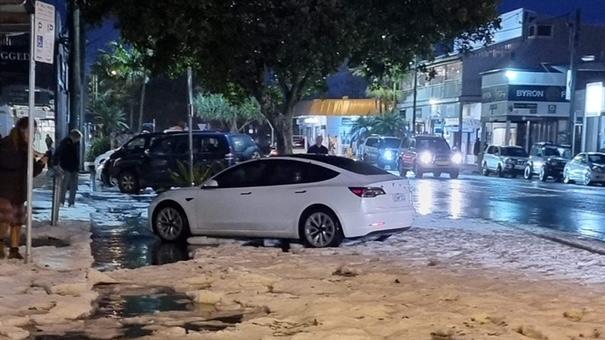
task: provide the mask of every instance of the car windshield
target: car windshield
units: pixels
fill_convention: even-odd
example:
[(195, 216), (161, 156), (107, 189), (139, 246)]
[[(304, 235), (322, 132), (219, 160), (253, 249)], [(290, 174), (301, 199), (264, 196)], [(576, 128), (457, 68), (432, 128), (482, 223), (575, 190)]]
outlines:
[(560, 157), (561, 155), (558, 148), (554, 147), (545, 147), (543, 151), (545, 157), (546, 156), (553, 156)]
[(364, 162), (354, 160), (342, 157), (331, 156), (303, 154), (299, 155), (294, 155), (293, 157), (301, 158), (310, 159), (328, 164), (357, 174), (364, 175), (383, 175), (390, 173), (386, 171)]
[(255, 146), (255, 144), (251, 137), (247, 135), (232, 135), (231, 134), (230, 139), (233, 145), (234, 151), (239, 153), (243, 152), (250, 147)]
[(504, 147), (502, 148), (501, 149), (501, 155), (504, 156), (522, 157), (526, 157), (528, 156), (527, 152), (523, 149), (522, 148), (510, 147)]
[(416, 142), (416, 149), (419, 150), (444, 151), (450, 151), (450, 149), (449, 145), (444, 139), (438, 138), (425, 138), (423, 139), (417, 139)]
[(590, 163), (601, 164), (605, 164), (605, 155), (603, 154), (589, 154), (588, 157)]
[(401, 144), (401, 140), (397, 138), (386, 138), (385, 137), (383, 146), (386, 148), (399, 148), (400, 144)]

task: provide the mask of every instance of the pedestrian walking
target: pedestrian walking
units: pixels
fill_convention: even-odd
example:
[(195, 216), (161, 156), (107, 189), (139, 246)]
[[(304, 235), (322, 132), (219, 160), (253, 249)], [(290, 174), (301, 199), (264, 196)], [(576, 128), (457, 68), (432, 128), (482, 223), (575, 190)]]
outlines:
[(69, 196), (68, 201), (69, 207), (74, 207), (78, 184), (78, 180), (80, 159), (80, 141), (82, 137), (82, 133), (79, 130), (75, 129), (70, 131), (69, 136), (62, 140), (58, 148), (54, 157), (55, 163), (58, 167), (63, 177), (60, 199), (61, 206), (63, 206), (65, 202), (67, 192), (69, 191)]
[(323, 141), (323, 137), (321, 135), (316, 137), (315, 144), (308, 148), (307, 153), (312, 154), (320, 154), (327, 155), (328, 153), (328, 149), (324, 146), (322, 145)]
[[(0, 258), (5, 258), (4, 243), (4, 237), (10, 229), (10, 242), (9, 259), (24, 259), (19, 252), (22, 225), (24, 225), (26, 216), (24, 203), (27, 199), (27, 161), (28, 155), (29, 121), (27, 116), (18, 120), (15, 126), (7, 137), (0, 140)], [(43, 156), (38, 160), (34, 160), (34, 176), (39, 175), (42, 171), (47, 162), (47, 156)]]

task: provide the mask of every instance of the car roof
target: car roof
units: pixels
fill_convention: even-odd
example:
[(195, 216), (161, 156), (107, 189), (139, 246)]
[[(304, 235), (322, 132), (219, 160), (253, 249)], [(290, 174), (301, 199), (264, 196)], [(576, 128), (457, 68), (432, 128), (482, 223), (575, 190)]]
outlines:
[(439, 135), (416, 135), (412, 137), (415, 139), (445, 139), (445, 138)]

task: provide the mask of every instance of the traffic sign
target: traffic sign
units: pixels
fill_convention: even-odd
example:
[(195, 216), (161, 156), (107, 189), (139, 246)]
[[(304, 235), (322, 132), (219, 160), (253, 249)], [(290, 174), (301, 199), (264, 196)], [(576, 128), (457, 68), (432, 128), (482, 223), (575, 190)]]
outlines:
[(35, 61), (51, 64), (53, 64), (54, 60), (55, 25), (55, 6), (40, 1), (36, 1), (35, 4), (34, 32), (35, 38), (35, 46), (34, 57)]

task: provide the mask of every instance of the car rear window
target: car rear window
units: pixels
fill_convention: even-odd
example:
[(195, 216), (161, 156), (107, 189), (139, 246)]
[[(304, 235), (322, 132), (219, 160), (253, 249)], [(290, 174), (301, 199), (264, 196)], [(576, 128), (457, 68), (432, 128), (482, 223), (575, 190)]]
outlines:
[(291, 157), (310, 159), (328, 164), (357, 174), (366, 175), (382, 175), (389, 174), (389, 172), (376, 167), (364, 162), (354, 160), (342, 157), (331, 156), (317, 155), (306, 154), (304, 155), (294, 155)]
[(246, 135), (232, 135), (229, 137), (233, 146), (234, 151), (238, 153), (244, 152), (247, 149), (252, 146), (256, 145), (254, 141), (250, 136)]
[(520, 148), (510, 148), (504, 147), (502, 148), (501, 149), (501, 155), (504, 156), (527, 157), (528, 156), (527, 152), (524, 149)]

